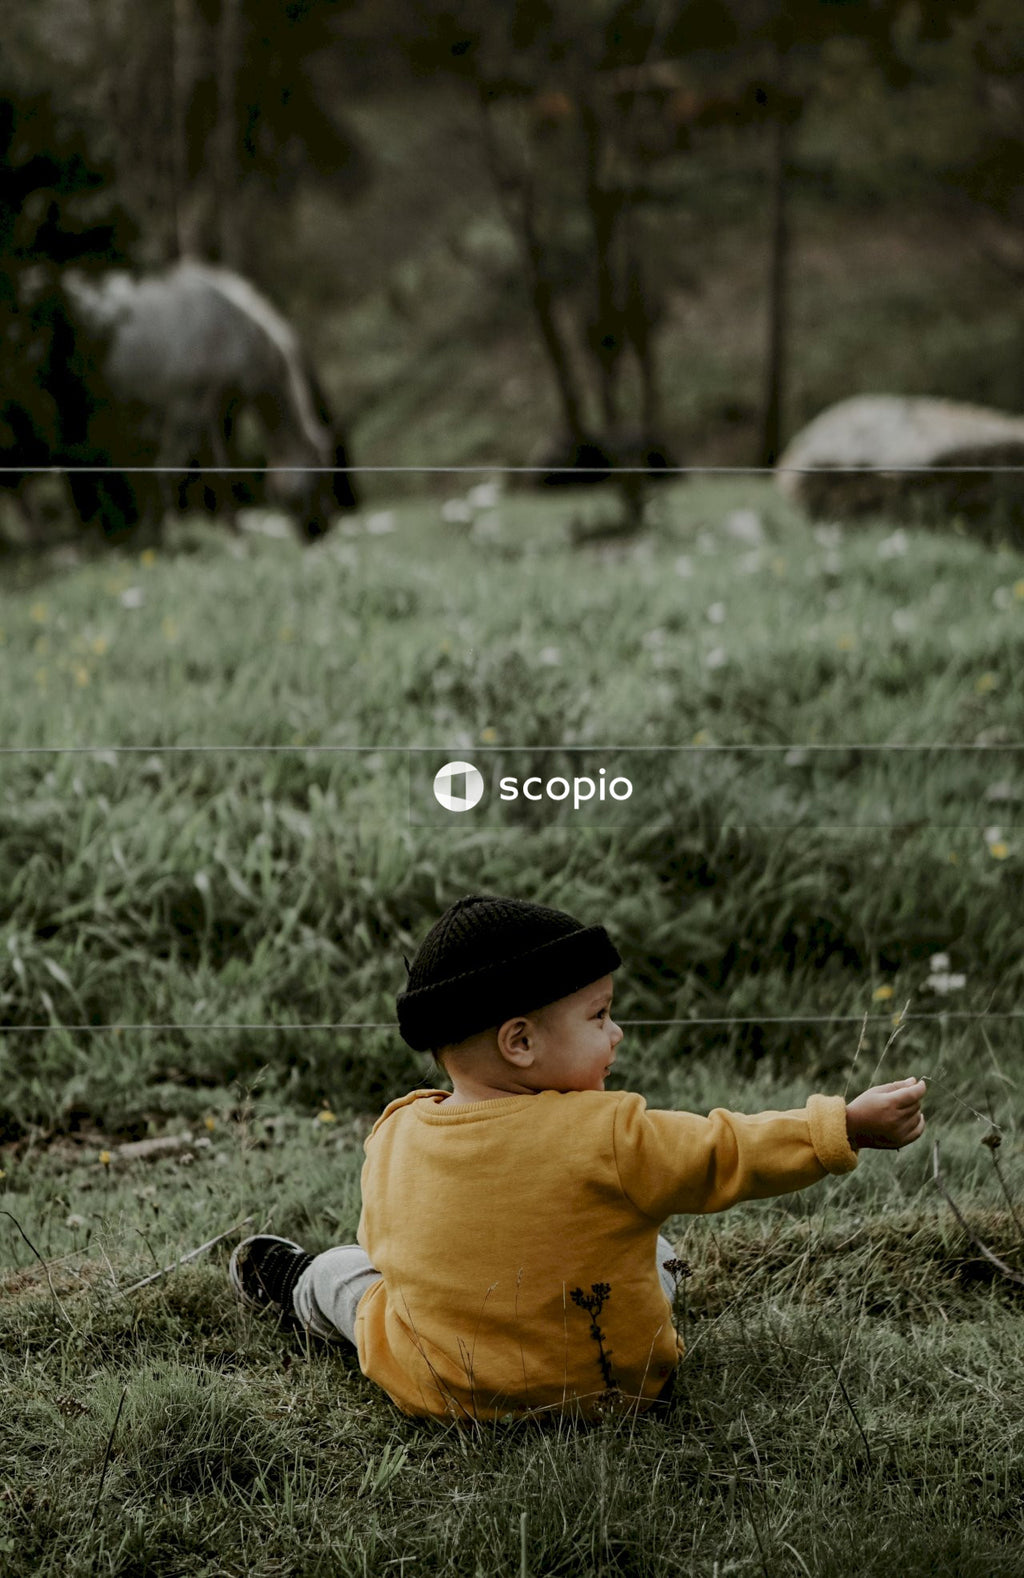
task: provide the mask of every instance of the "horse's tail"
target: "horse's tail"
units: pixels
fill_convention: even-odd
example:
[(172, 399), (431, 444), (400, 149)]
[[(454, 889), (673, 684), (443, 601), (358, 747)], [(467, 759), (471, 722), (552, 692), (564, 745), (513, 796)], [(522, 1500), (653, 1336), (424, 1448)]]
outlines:
[(285, 387), (295, 432), (305, 441), (317, 465), (329, 465), (333, 459), (331, 429), (321, 419), (305, 361), (296, 335), (290, 324), (250, 282), (231, 271), (217, 266), (192, 264), (200, 269), (210, 285), (263, 332), (279, 353), (285, 373)]
[(312, 364), (305, 362), (305, 371), (319, 421), (330, 434), (333, 452), (332, 457), (334, 468), (331, 481), (331, 491), (337, 506), (342, 512), (359, 508), (359, 498), (349, 470), (349, 458), (346, 438), (333, 415), (324, 389)]

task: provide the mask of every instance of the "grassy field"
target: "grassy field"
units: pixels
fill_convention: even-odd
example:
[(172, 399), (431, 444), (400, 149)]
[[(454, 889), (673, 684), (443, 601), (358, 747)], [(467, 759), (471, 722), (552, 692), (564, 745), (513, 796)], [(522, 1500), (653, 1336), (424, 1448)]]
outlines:
[[(977, 1233), (1011, 1265), (1019, 1260), (1022, 933), (1019, 757), (998, 747), (1023, 739), (1024, 555), (883, 522), (815, 531), (762, 483), (703, 483), (660, 489), (642, 539), (573, 549), (572, 519), (613, 514), (613, 500), (504, 495), (383, 507), (303, 554), (291, 543), (182, 526), (169, 552), (56, 559), (10, 568), (0, 602), (4, 669), (0, 806), (1, 1222), (0, 1572), (203, 1574), (633, 1574), (1018, 1573), (1024, 1528), (1020, 1289), (986, 1263), (933, 1186), (931, 1140), (940, 1139), (944, 1180)], [(473, 1436), (402, 1420), (344, 1353), (305, 1352), (233, 1303), (223, 1273), (230, 1242), (137, 1292), (132, 1284), (247, 1218), (320, 1249), (355, 1233), (361, 1137), (385, 1100), (433, 1077), (390, 1024), (407, 954), (448, 901), (480, 887), (553, 903), (608, 926), (625, 956), (616, 996), (627, 1034), (614, 1080), (660, 1104), (757, 1110), (912, 1072), (931, 1078), (926, 1140), (797, 1197), (668, 1226), (693, 1271), (679, 1315), (689, 1344), (672, 1413), (593, 1428), (490, 1427)], [(425, 827), (409, 817), (410, 746), (464, 753), (559, 746), (567, 763), (600, 746), (669, 747), (661, 813), (616, 827), (533, 822)], [(966, 749), (815, 758), (814, 745), (936, 744)], [(160, 1160), (129, 1160), (120, 1143), (188, 1133)], [(758, 513), (762, 545), (732, 536), (738, 509)]]

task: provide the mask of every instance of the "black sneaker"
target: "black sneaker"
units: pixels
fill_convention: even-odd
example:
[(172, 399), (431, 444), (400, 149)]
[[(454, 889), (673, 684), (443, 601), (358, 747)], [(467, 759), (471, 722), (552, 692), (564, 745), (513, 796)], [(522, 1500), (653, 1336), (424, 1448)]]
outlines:
[(245, 1239), (233, 1250), (228, 1267), (229, 1279), (238, 1297), (250, 1307), (275, 1310), (285, 1325), (299, 1325), (291, 1300), (297, 1282), (314, 1257), (292, 1241), (270, 1235), (257, 1235)]

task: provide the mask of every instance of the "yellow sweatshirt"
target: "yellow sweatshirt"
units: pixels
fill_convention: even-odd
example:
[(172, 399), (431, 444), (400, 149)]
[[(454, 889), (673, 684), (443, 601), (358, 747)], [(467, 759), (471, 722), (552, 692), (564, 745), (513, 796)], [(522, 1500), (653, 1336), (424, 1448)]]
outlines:
[[(661, 1392), (682, 1351), (655, 1265), (656, 1236), (671, 1214), (719, 1212), (738, 1202), (794, 1191), (858, 1164), (847, 1138), (844, 1098), (813, 1095), (803, 1110), (742, 1115), (716, 1108), (706, 1117), (678, 1111), (648, 1110), (642, 1096), (621, 1091), (543, 1092), (462, 1105), (442, 1104), (445, 1092), (422, 1089), (389, 1104), (366, 1141), (358, 1240), (382, 1275), (358, 1304), (356, 1335), (361, 1369), (410, 1415), (484, 1419), (568, 1407), (590, 1416), (608, 1404), (609, 1380), (619, 1401), (646, 1408)], [(572, 1298), (577, 1289), (591, 1311)]]

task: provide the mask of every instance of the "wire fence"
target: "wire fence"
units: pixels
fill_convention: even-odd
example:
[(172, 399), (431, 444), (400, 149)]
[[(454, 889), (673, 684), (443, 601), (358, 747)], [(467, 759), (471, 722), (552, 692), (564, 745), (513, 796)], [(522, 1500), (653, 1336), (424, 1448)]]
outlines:
[(899, 464), (802, 466), (788, 464), (735, 466), (687, 465), (577, 466), (567, 462), (541, 465), (512, 465), (480, 462), (468, 464), (339, 465), (269, 464), (227, 465), (137, 465), (89, 464), (68, 466), (0, 464), (0, 475), (55, 475), (102, 474), (135, 475), (158, 474), (174, 475), (193, 470), (202, 475), (317, 474), (333, 475), (337, 471), (360, 474), (457, 475), (545, 475), (598, 476), (642, 475), (656, 479), (668, 476), (703, 475), (777, 476), (783, 474), (819, 476), (830, 475), (975, 475), (1024, 474), (1024, 464), (978, 465), (903, 465)]
[[(899, 1012), (895, 1014), (691, 1017), (659, 1019), (617, 1020), (621, 1028), (660, 1028), (737, 1025), (842, 1024), (884, 1024), (891, 1028), (894, 1022), (943, 1022), (949, 1020), (1024, 1020), (1024, 1011), (941, 1011), (934, 1013), (915, 1013)], [(128, 1023), (76, 1024), (59, 1022), (43, 1024), (0, 1025), (0, 1034), (39, 1033), (57, 1029), (79, 1033), (138, 1031), (165, 1032), (177, 1031), (186, 1032), (228, 1031), (241, 1032), (303, 1032), (398, 1031), (397, 1021), (375, 1022), (225, 1023)]]

